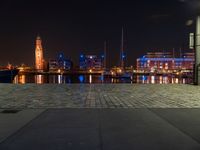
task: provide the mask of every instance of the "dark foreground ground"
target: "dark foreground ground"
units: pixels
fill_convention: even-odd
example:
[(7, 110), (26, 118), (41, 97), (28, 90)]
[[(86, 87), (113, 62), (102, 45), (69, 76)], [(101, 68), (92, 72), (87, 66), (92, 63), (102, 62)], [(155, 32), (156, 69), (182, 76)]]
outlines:
[(174, 108), (172, 109), (166, 108), (92, 108), (66, 108), (62, 109), (24, 109), (16, 113), (6, 112), (3, 113), (1, 109), (0, 118), (0, 150), (200, 150), (200, 109), (186, 108), (188, 109), (180, 108)]

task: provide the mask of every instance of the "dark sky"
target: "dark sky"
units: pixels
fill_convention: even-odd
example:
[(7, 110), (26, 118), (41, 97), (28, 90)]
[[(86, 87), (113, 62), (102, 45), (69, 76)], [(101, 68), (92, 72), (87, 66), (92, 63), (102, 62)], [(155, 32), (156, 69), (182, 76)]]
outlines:
[[(103, 51), (103, 44), (106, 39), (109, 44), (109, 51), (108, 53), (109, 65), (117, 65), (119, 61), (120, 44), (121, 36), (121, 28), (124, 27), (125, 33), (125, 40), (127, 60), (126, 64), (128, 65), (135, 64), (136, 58), (144, 55), (147, 51), (170, 50), (173, 48), (179, 49), (181, 47), (187, 50), (188, 46), (188, 33), (194, 30), (194, 25), (190, 26), (191, 27), (186, 26), (186, 21), (194, 18), (194, 10), (186, 0), (100, 0), (56, 0), (52, 1), (48, 0), (0, 0), (0, 65), (4, 65), (8, 62), (18, 65), (22, 63), (30, 65), (34, 65), (34, 49), (35, 39), (38, 33), (43, 40), (43, 46), (45, 50), (45, 56), (47, 60), (50, 59), (55, 58), (59, 52), (63, 52), (67, 57), (72, 59), (77, 65), (80, 53), (91, 54), (96, 54), (100, 55)], [(196, 0), (188, 0), (188, 2), (193, 1), (198, 1)]]

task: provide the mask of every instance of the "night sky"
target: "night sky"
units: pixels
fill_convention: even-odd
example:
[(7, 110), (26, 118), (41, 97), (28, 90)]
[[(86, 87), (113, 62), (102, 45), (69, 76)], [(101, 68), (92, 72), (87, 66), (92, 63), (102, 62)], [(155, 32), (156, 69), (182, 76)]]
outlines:
[(0, 3), (0, 62), (0, 66), (7, 64), (9, 62), (16, 65), (23, 63), (29, 65), (34, 65), (34, 55), (35, 39), (38, 34), (40, 35), (43, 41), (43, 46), (45, 50), (45, 60), (54, 59), (59, 52), (63, 52), (67, 58), (71, 58), (77, 65), (80, 53), (87, 54), (94, 54), (101, 55), (103, 52), (104, 40), (108, 41), (108, 61), (110, 66), (118, 65), (119, 61), (121, 30), (123, 25), (125, 32), (125, 52), (127, 56), (126, 64), (129, 65), (135, 64), (137, 58), (142, 56), (148, 51), (165, 51), (174, 49), (175, 47), (178, 53), (180, 48), (187, 50), (188, 48), (188, 33), (194, 31), (194, 24), (190, 26), (186, 25), (188, 20), (195, 18), (196, 6), (198, 0), (134, 0), (130, 1), (124, 0), (91, 0), (69, 0), (58, 0), (54, 1), (46, 0), (1, 0)]

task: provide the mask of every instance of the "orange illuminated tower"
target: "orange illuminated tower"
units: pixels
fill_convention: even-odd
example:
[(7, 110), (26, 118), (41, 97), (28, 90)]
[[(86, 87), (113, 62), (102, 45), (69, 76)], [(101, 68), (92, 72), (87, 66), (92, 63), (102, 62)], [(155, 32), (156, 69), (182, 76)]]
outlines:
[(36, 40), (35, 55), (35, 69), (41, 71), (45, 70), (44, 69), (44, 59), (43, 54), (42, 41), (40, 37), (41, 36), (37, 36)]

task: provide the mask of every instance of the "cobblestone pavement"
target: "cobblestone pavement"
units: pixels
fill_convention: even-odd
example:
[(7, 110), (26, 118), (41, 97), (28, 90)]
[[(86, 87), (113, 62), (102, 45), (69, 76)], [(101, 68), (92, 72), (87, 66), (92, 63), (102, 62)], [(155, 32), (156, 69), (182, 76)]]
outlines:
[(29, 108), (200, 108), (200, 88), (199, 86), (179, 84), (173, 85), (174, 84), (163, 85), (155, 84), (157, 85), (149, 84), (64, 84), (60, 85), (56, 84), (46, 84), (42, 85), (30, 84), (23, 85), (7, 84), (0, 84), (0, 109), (11, 108), (16, 108), (20, 109)]

